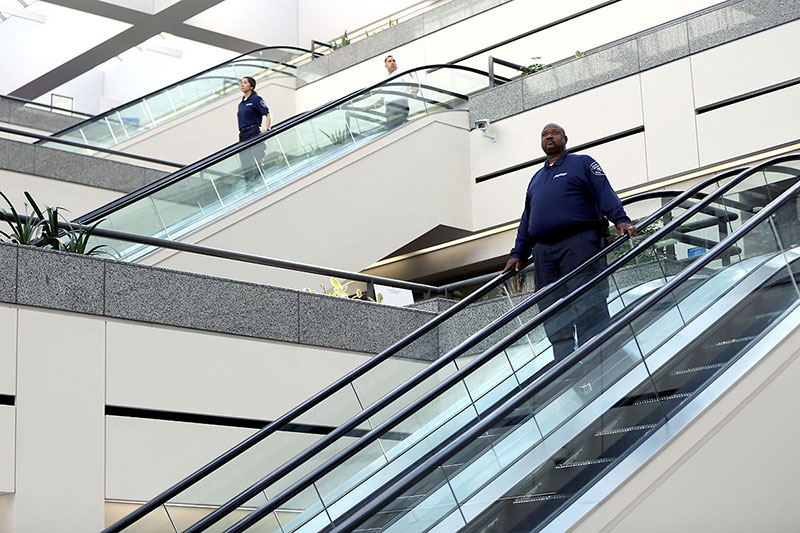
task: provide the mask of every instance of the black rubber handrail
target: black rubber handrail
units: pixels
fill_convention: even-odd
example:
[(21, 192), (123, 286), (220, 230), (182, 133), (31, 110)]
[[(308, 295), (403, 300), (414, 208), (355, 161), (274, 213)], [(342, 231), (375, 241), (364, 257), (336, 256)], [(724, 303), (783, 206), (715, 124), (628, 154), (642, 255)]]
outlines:
[[(447, 378), (375, 428), (283, 491), (228, 529), (225, 533), (237, 533), (245, 530), (304, 490), (310, 485), (350, 458), (356, 453), (378, 438), (390, 428), (413, 414), (433, 398), (465, 378), (498, 353), (490, 349)], [(732, 188), (758, 170), (748, 169), (697, 203), (626, 253), (591, 279), (540, 313), (526, 324), (526, 331), (546, 320), (589, 290), (598, 282), (605, 280), (620, 268), (681, 224)], [(498, 325), (498, 329), (533, 305), (530, 300), (540, 300), (535, 296), (548, 290), (549, 285), (504, 315), (504, 323)], [(726, 177), (727, 173), (709, 179), (691, 189), (692, 193)], [(676, 197), (664, 207), (670, 209), (683, 203), (688, 197), (689, 190), (683, 195)], [(602, 255), (606, 255), (615, 248), (608, 247), (578, 268), (582, 270)], [(647, 218), (643, 225), (648, 225), (667, 210), (663, 208)], [(437, 360), (434, 364), (448, 358), (454, 359), (464, 352), (450, 353)], [(628, 240), (627, 235), (616, 240), (612, 245), (619, 246)], [(268, 485), (259, 483), (247, 490), (263, 490)], [(192, 526), (185, 533), (203, 531)], [(391, 401), (397, 400), (393, 390)], [(800, 156), (783, 156), (790, 159)], [(783, 160), (777, 157), (773, 162)]]
[[(255, 49), (213, 66), (166, 86), (134, 99), (97, 115), (91, 117), (74, 125), (55, 132), (53, 135), (61, 135), (73, 130), (78, 129), (90, 122), (99, 118), (111, 115), (123, 109), (140, 100), (152, 97), (157, 94), (170, 89), (187, 82), (208, 72), (225, 66), (249, 55), (258, 52), (266, 50), (293, 50), (304, 53), (311, 53), (311, 51), (300, 47), (290, 46), (270, 46)], [(264, 61), (278, 62), (265, 58)]]
[[(140, 199), (156, 192), (186, 177), (194, 174), (251, 146), (283, 132), (306, 120), (330, 110), (360, 95), (366, 95), (371, 91), (388, 84), (392, 85), (396, 79), (409, 73), (438, 66), (448, 69), (461, 70), (488, 77), (485, 72), (470, 67), (446, 65), (430, 65), (411, 69), (322, 105), (314, 109), (301, 113), (281, 122), (268, 131), (260, 135), (233, 145), (208, 156), (177, 171), (76, 219), (76, 223), (89, 224), (107, 216), (111, 213)], [(467, 99), (466, 95), (453, 93), (458, 97)]]
[(46, 108), (52, 111), (61, 111), (75, 115), (80, 115), (87, 118), (91, 118), (95, 115), (56, 106), (42, 103), (16, 96), (0, 94), (0, 99), (6, 99), (25, 104), (29, 104), (36, 107)]
[(99, 147), (87, 144), (37, 133), (11, 128), (4, 126), (0, 126), (0, 132), (8, 133), (66, 145), (81, 148), (102, 152), (122, 157), (179, 168), (185, 166), (181, 164), (152, 157), (129, 153), (103, 147)]
[[(283, 475), (296, 468), (306, 459), (315, 454), (334, 440), (394, 401), (493, 333), (497, 331), (541, 300), (581, 273), (596, 261), (607, 255), (628, 240), (627, 236), (617, 240), (558, 281), (539, 290), (523, 302), (474, 334), (407, 381), (315, 443), (310, 447), (187, 529), (185, 533), (198, 533), (206, 529), (276, 481)], [(242, 531), (304, 490), (311, 484), (328, 473), (385, 433), (390, 428), (417, 411), (431, 398), (466, 377), (460, 373), (468, 369), (470, 374), (488, 359), (483, 359), (480, 363), (472, 362), (461, 371), (453, 374), (368, 433), (280, 493), (246, 517), (230, 531)], [(592, 281), (608, 276), (681, 222), (714, 200), (715, 196), (709, 195), (625, 254), (595, 277)], [(643, 226), (647, 226), (675, 207), (680, 205), (697, 192), (720, 180), (731, 176), (729, 172), (708, 179), (674, 198), (642, 221)], [(579, 289), (547, 309), (551, 312), (546, 316), (559, 311), (563, 305), (568, 305), (582, 293)], [(717, 191), (728, 190), (720, 187)]]
[[(578, 365), (584, 357), (627, 326), (718, 257), (737, 241), (747, 234), (781, 207), (800, 193), (800, 182), (797, 182), (734, 232), (660, 288), (638, 302), (629, 310), (616, 319), (603, 330), (540, 376), (473, 426), (380, 493), (334, 527), (333, 532), (351, 531), (368, 519), (406, 490), (436, 469), (445, 461), (472, 443), (477, 437), (491, 428), (535, 394), (552, 384), (569, 370)], [(533, 319), (485, 352), (496, 354), (510, 346), (536, 326)], [(754, 172), (769, 167), (771, 162), (767, 162), (754, 168)], [(233, 533), (242, 529), (229, 528), (225, 533)], [(790, 156), (794, 160), (800, 160), (800, 156)]]
[(497, 277), (464, 299), (423, 325), (365, 363), (353, 370), (289, 411), (192, 474), (163, 492), (103, 531), (103, 533), (116, 533), (122, 531), (195, 483), (218, 469), (311, 409), (396, 353), (472, 303), (487, 294), (498, 285), (513, 276), (514, 272), (507, 272)]
[[(514, 274), (509, 272), (505, 274), (500, 273), (492, 275), (489, 283), (429, 322), (399, 341), (352, 373), (345, 376), (285, 415), (177, 484), (163, 492), (104, 531), (108, 533), (121, 531), (201, 479), (222, 466), (279, 429), (283, 425), (310, 409), (358, 377), (353, 373), (358, 372), (362, 375), (382, 361), (414, 341), (492, 290)], [(241, 254), (181, 243), (98, 228), (95, 231), (97, 235), (111, 238), (184, 251), (206, 254), (236, 260), (251, 260), (246, 254)], [(432, 292), (444, 294), (483, 280), (487, 276), (481, 276), (476, 279), (457, 282), (437, 287), (428, 286)], [(392, 284), (397, 280), (390, 280), (369, 276), (370, 281), (382, 280), (382, 284), (404, 287), (404, 283)], [(643, 194), (642, 199), (654, 198), (659, 192), (670, 195), (675, 191), (658, 191)], [(317, 268), (307, 270), (318, 274), (327, 274), (332, 271)], [(354, 273), (337, 272), (332, 274), (349, 279)], [(266, 257), (251, 262), (266, 264)], [(703, 184), (695, 186), (698, 191)], [(722, 175), (715, 178), (720, 179), (726, 175)], [(276, 264), (270, 266), (282, 266)]]

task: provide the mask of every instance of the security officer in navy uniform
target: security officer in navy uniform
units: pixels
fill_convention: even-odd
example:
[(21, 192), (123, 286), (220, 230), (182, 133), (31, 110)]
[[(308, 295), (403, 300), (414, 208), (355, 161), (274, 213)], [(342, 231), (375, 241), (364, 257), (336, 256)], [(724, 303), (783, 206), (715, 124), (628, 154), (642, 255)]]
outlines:
[[(606, 218), (616, 225), (618, 235), (628, 234), (633, 237), (636, 231), (599, 164), (589, 156), (569, 153), (566, 149), (567, 137), (562, 126), (552, 123), (545, 126), (541, 135), (541, 146), (548, 159), (533, 177), (529, 185), (515, 244), (505, 268), (519, 270), (524, 260), (533, 254), (535, 285), (537, 290), (553, 282), (574, 269), (605, 247)], [(607, 304), (608, 284), (603, 282), (554, 317), (545, 321), (544, 327), (552, 346), (555, 361), (562, 359), (575, 350), (575, 340), (580, 345), (607, 326), (610, 320)], [(605, 267), (605, 261), (599, 261), (592, 267), (540, 302), (538, 307), (543, 310), (590, 279)]]
[[(269, 109), (264, 99), (255, 92), (256, 80), (248, 76), (240, 79), (240, 89), (243, 94), (242, 99), (237, 108), (237, 117), (239, 129), (239, 142), (253, 138), (270, 129), (271, 121)], [(247, 185), (256, 186), (263, 183), (256, 167), (263, 162), (265, 151), (265, 145), (261, 143), (239, 153), (242, 172), (245, 177)], [(262, 128), (262, 116), (264, 120), (264, 127)]]

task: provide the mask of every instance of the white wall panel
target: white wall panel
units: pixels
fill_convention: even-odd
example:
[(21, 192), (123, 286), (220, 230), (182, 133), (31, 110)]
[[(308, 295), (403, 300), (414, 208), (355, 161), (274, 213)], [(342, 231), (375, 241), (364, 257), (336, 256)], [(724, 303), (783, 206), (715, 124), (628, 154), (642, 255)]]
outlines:
[(19, 311), (19, 351), (17, 400), (16, 513), (18, 531), (97, 531), (103, 528), (104, 442), (104, 374), (105, 330), (103, 321), (79, 316), (23, 309)]
[[(275, 419), (348, 371), (367, 360), (370, 356), (293, 344), (118, 322), (108, 322), (108, 404), (259, 419)], [(346, 418), (358, 410), (356, 399), (348, 388), (346, 393), (332, 397), (331, 410), (310, 413), (305, 419), (321, 424), (332, 424), (334, 416)]]
[(0, 394), (14, 395), (16, 391), (16, 364), (17, 342), (17, 310), (9, 307), (0, 306)]
[(550, 122), (556, 122), (565, 128), (568, 138), (568, 147), (582, 144), (643, 125), (640, 82), (635, 75), (531, 110), (509, 118), (492, 125), (490, 130), (497, 133), (497, 143), (492, 143), (473, 130), (470, 136), (471, 162), (471, 174), (473, 178), (529, 160), (543, 156), (540, 140), (542, 128)]
[[(256, 430), (167, 421), (107, 416), (106, 421), (106, 498), (139, 501), (146, 501), (187, 476), (252, 434)], [(277, 454), (285, 454), (294, 449), (296, 443), (283, 439), (286, 448), (273, 450)], [(219, 480), (214, 484), (219, 491), (224, 491), (228, 484)]]
[(735, 157), (751, 152), (800, 139), (800, 108), (797, 104), (800, 99), (800, 86), (794, 86), (754, 98), (698, 115), (697, 119), (701, 165), (709, 164)]
[[(382, 137), (275, 192), (190, 236), (187, 240), (209, 246), (349, 270), (360, 270), (441, 224), (469, 229), (472, 225), (468, 148), (467, 113), (457, 111), (437, 114), (411, 122), (392, 134)], [(204, 258), (190, 254), (156, 254), (147, 260), (159, 266), (264, 283), (289, 288), (318, 287), (318, 278), (291, 271), (264, 268), (256, 265)], [(354, 201), (352, 205), (342, 205), (341, 199)], [(259, 238), (253, 239), (253, 231), (259, 232)]]
[(641, 73), (642, 94), (647, 154), (647, 177), (652, 180), (696, 168), (699, 164), (691, 71), (689, 59), (684, 59)]
[[(14, 478), (15, 450), (16, 431), (15, 424), (15, 407), (3, 405), (0, 408), (0, 493), (8, 493), (13, 492), (15, 487)], [(0, 520), (0, 530), (2, 530), (2, 520)]]
[(800, 19), (691, 56), (692, 69), (695, 91), (695, 105), (700, 107), (800, 76), (800, 60), (790, 52), (800, 48)]
[(0, 181), (3, 193), (7, 195), (18, 211), (24, 211), (24, 206), (27, 201), (23, 193), (27, 190), (39, 205), (59, 206), (69, 211), (70, 218), (78, 216), (121, 197), (122, 193), (115, 191), (88, 186), (55, 179), (46, 178), (0, 169)]
[(613, 188), (618, 191), (641, 184), (646, 181), (647, 171), (645, 155), (645, 142), (644, 135), (640, 133), (597, 146), (588, 150), (579, 152), (591, 156), (599, 162), (604, 170)]
[[(242, 94), (237, 92), (213, 104), (204, 106), (187, 115), (114, 146), (115, 150), (164, 159), (170, 161), (187, 164), (194, 162), (238, 142), (237, 108)], [(257, 87), (258, 94), (262, 96), (270, 109), (270, 115), (273, 125), (294, 115), (295, 111), (294, 79), (280, 78), (271, 82), (265, 82)], [(132, 160), (111, 156), (99, 156), (128, 162)]]

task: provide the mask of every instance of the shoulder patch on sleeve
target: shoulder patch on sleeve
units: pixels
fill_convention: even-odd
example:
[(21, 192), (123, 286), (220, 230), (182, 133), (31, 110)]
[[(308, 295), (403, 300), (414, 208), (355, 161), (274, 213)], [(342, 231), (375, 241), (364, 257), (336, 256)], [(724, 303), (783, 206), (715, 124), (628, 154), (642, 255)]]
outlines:
[(603, 170), (599, 164), (595, 161), (593, 162), (592, 162), (590, 166), (590, 170), (594, 175), (601, 176), (605, 176), (605, 174)]

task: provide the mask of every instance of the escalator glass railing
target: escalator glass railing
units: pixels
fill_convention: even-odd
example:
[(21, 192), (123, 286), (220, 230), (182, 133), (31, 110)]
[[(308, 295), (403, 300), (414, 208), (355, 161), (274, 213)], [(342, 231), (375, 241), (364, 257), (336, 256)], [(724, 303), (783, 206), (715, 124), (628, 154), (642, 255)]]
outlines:
[[(107, 531), (137, 531), (147, 523), (150, 531), (172, 531), (170, 523), (183, 531), (244, 489), (260, 479), (305, 446), (312, 446), (319, 437), (311, 435), (300, 435), (290, 427), (316, 423), (339, 424), (376, 405), (383, 395), (400, 384), (420, 368), (422, 362), (435, 360), (442, 353), (457, 349), (467, 335), (483, 327), (526, 299), (528, 295), (519, 293), (516, 279), (506, 282), (493, 282), (471, 296), (451, 315), (444, 314), (440, 323), (421, 338), (404, 344), (394, 352), (387, 350), (377, 357), (386, 357), (392, 353), (417, 359), (415, 363), (409, 362), (405, 371), (398, 373), (398, 366), (377, 365), (342, 383), (337, 392), (318, 403), (309, 411), (282, 421), (280, 429), (247, 446), (246, 451), (234, 457), (225, 459), (219, 468), (211, 469), (171, 491), (154, 506), (128, 525), (112, 528)], [(463, 362), (446, 362), (404, 394), (350, 429), (336, 441), (299, 468), (284, 475), (266, 490), (260, 490), (217, 524), (211, 531), (234, 521), (271, 495), (287, 486), (370, 429), (458, 370)], [(718, 180), (711, 180), (686, 194), (686, 198), (674, 200), (674, 194), (642, 199), (647, 209), (660, 208), (668, 220), (692, 205), (707, 192), (715, 190)], [(465, 351), (466, 360), (488, 347), (495, 341), (519, 326), (526, 315), (520, 314), (516, 321), (495, 331), (489, 338), (477, 341)], [(385, 438), (390, 442), (398, 440), (402, 434), (387, 434)], [(288, 522), (288, 515), (281, 511), (275, 515)], [(663, 219), (654, 214), (648, 218), (663, 223)], [(629, 203), (629, 209), (636, 210), (637, 202)], [(663, 204), (669, 200), (677, 207)], [(527, 313), (535, 314), (535, 305)]]
[[(53, 134), (53, 136), (94, 146), (109, 148), (115, 146), (209, 104), (239, 91), (239, 82), (243, 76), (251, 76), (258, 82), (284, 77), (295, 77), (296, 66), (311, 57), (303, 50), (290, 47), (269, 47), (247, 53), (143, 97), (86, 120), (69, 128)], [(45, 146), (90, 155), (100, 153), (89, 149), (73, 147), (55, 142), (41, 141)]]
[[(424, 69), (416, 71), (417, 81), (410, 83), (392, 79), (286, 122), (258, 138), (238, 145), (209, 158), (207, 163), (193, 165), (163, 179), (164, 186), (158, 187), (144, 195), (131, 194), (131, 198), (138, 198), (110, 212), (103, 213), (100, 227), (110, 229), (175, 240), (231, 212), (409, 122), (441, 111), (466, 109), (468, 94), (486, 87), (488, 77), (482, 72), (458, 68), (445, 68), (428, 75)], [(97, 238), (97, 244), (106, 244), (118, 259), (134, 260), (151, 251), (150, 247)], [(95, 219), (81, 217), (80, 222), (89, 223)], [(450, 88), (454, 87), (466, 93), (456, 92)]]
[[(487, 407), (461, 400), (475, 426), (455, 442), (431, 442), (416, 462), (417, 469), (392, 490), (397, 475), (388, 476), (373, 495), (380, 495), (372, 506), (362, 493), (351, 503), (349, 516), (321, 505), (335, 520), (335, 531), (457, 531), (468, 526), (470, 531), (537, 531), (680, 408), (689, 399), (755, 343), (800, 302), (797, 280), (800, 274), (800, 233), (797, 226), (800, 166), (796, 160), (769, 166), (731, 187), (715, 204), (724, 211), (724, 230), (694, 219), (682, 224), (638, 256), (652, 259), (662, 274), (654, 283), (665, 284), (651, 295), (630, 294), (627, 302), (617, 274), (608, 277), (612, 295), (617, 293), (626, 310), (612, 315), (612, 326), (560, 364), (544, 371), (524, 370), (538, 356), (526, 340), (530, 323), (485, 354), (510, 359), (507, 370), (492, 381), (500, 388), (503, 376), (515, 377), (508, 389)], [(689, 252), (705, 244), (696, 239), (679, 240), (686, 227), (707, 231), (705, 238), (718, 231), (728, 234), (721, 242), (699, 253)], [(687, 251), (686, 260), (693, 263), (672, 280), (668, 268), (681, 248)], [(590, 309), (592, 290), (573, 302), (575, 308)], [(525, 363), (514, 369), (512, 354)]]
[[(698, 256), (689, 244), (700, 243), (710, 246), (726, 235), (727, 221), (739, 218), (741, 213), (729, 212), (717, 198), (711, 197), (701, 203), (696, 198), (678, 199), (674, 208), (666, 211), (649, 226), (642, 227), (643, 235), (636, 238), (636, 244), (664, 225), (675, 226), (655, 242), (626, 260), (610, 279), (604, 279), (605, 287), (598, 284), (527, 333), (519, 344), (489, 359), (484, 359), (463, 379), (441, 384), (446, 388), (401, 418), (376, 417), (375, 422), (381, 422), (370, 440), (363, 439), (353, 448), (340, 455), (306, 482), (276, 496), (274, 487), (261, 484), (252, 489), (268, 489), (270, 502), (262, 506), (257, 514), (261, 519), (249, 519), (247, 527), (270, 532), (273, 523), (283, 531), (316, 531), (330, 526), (427, 454), (479, 420), (487, 411), (553, 363), (553, 353), (547, 335), (548, 328), (562, 329), (574, 320), (576, 309), (599, 316), (599, 307), (604, 306), (612, 318), (620, 315), (634, 302), (659, 286)], [(584, 273), (540, 299), (539, 306), (562, 299), (568, 290), (581, 284), (600, 272), (621, 254), (621, 250), (613, 250), (587, 267)], [(476, 350), (470, 350), (454, 360), (458, 368), (465, 369), (475, 364)], [(699, 198), (707, 197), (716, 190), (718, 181), (711, 180), (696, 193)], [(500, 339), (494, 334), (479, 345), (483, 349)], [(290, 509), (295, 513), (288, 522), (278, 517)], [(587, 339), (578, 337), (579, 344)]]

